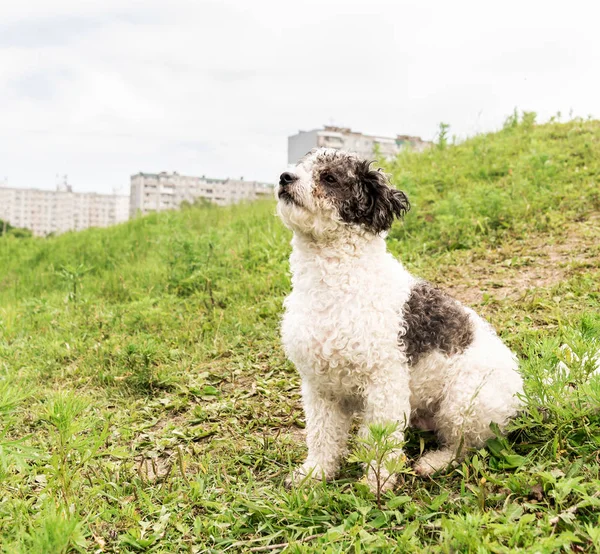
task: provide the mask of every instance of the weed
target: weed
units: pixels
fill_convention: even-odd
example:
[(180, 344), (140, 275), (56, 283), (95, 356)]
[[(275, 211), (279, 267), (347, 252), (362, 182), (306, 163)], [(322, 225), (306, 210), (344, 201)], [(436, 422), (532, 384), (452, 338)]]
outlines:
[(91, 270), (91, 268), (86, 267), (85, 264), (78, 264), (77, 266), (65, 265), (61, 266), (57, 273), (57, 274), (67, 285), (69, 290), (67, 300), (72, 302), (76, 305), (78, 303), (79, 297), (78, 292), (80, 292), (82, 280), (83, 276)]
[(437, 147), (440, 150), (445, 150), (448, 144), (448, 133), (450, 125), (446, 123), (440, 123), (439, 128)]
[(367, 473), (373, 475), (376, 489), (375, 494), (378, 508), (382, 509), (382, 493), (393, 484), (396, 479), (409, 472), (406, 466), (407, 458), (401, 451), (405, 443), (396, 438), (398, 425), (391, 423), (386, 424), (374, 424), (369, 427), (369, 432), (366, 436), (358, 438), (356, 447), (349, 461), (359, 462), (363, 464)]

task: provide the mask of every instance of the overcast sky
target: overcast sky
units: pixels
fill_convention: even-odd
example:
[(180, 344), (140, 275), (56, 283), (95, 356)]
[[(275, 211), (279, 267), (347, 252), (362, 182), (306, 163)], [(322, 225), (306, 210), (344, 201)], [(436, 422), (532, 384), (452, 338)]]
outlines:
[(287, 135), (333, 123), (374, 135), (414, 134), (433, 140), (440, 122), (447, 122), (458, 137), (498, 128), (514, 108), (536, 111), (542, 121), (556, 114), (600, 117), (600, 1), (425, 1), (331, 0), (292, 2), (281, 0), (199, 0), (143, 1), (24, 0), (0, 3), (0, 179), (13, 186), (53, 188), (56, 173), (66, 174), (76, 190), (110, 192), (115, 186), (128, 193), (130, 175), (137, 172), (177, 171), (184, 174), (253, 179), (274, 182), (286, 163)]

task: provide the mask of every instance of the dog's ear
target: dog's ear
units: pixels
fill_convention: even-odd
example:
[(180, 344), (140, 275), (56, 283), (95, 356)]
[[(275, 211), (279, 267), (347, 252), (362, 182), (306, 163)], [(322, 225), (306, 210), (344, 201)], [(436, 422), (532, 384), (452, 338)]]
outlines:
[(362, 218), (367, 227), (373, 232), (378, 233), (389, 230), (395, 218), (401, 218), (410, 208), (410, 203), (405, 193), (391, 187), (387, 177), (383, 171), (371, 169), (371, 162), (365, 161), (360, 164), (358, 177), (363, 190), (363, 205), (361, 210), (363, 214)]

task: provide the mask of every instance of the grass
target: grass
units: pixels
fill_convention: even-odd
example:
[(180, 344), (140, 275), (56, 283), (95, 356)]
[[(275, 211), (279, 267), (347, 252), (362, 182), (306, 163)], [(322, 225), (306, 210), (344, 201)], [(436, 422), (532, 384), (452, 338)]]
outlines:
[[(203, 207), (149, 216), (117, 227), (43, 239), (0, 237), (0, 551), (14, 553), (119, 552), (600, 552), (600, 378), (593, 376), (590, 358), (600, 346), (600, 121), (536, 124), (532, 114), (510, 118), (500, 132), (478, 136), (458, 145), (442, 144), (425, 154), (404, 154), (388, 166), (396, 184), (408, 192), (414, 210), (389, 234), (389, 247), (414, 272), (447, 288), (490, 320), (520, 357), (526, 381), (526, 408), (506, 436), (495, 439), (452, 472), (424, 480), (405, 472), (399, 488), (377, 500), (360, 480), (360, 464), (348, 461), (335, 483), (285, 491), (282, 479), (305, 455), (298, 376), (282, 354), (277, 326), (288, 285), (289, 234), (275, 218), (273, 202), (222, 208)], [(433, 436), (410, 431), (406, 451), (409, 462), (434, 443)], [(569, 375), (556, 369), (559, 360), (571, 367)]]

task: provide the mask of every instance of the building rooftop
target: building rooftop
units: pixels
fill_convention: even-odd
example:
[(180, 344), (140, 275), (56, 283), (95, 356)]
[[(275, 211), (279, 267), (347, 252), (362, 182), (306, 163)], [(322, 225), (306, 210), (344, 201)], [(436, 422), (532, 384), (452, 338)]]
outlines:
[(86, 191), (80, 192), (73, 189), (72, 185), (70, 185), (66, 188), (57, 186), (53, 189), (49, 188), (45, 189), (32, 187), (24, 187), (10, 186), (5, 183), (0, 186), (2, 190), (25, 192), (33, 192), (49, 194), (64, 193), (70, 193), (76, 195), (96, 196), (103, 197), (129, 197), (129, 195), (118, 192), (112, 192), (110, 193), (104, 192)]
[(325, 125), (321, 128), (313, 129), (309, 131), (299, 131), (299, 133), (312, 133), (314, 132), (325, 133), (330, 137), (342, 137), (345, 135), (350, 135), (361, 136), (376, 139), (380, 141), (394, 141), (392, 140), (401, 141), (426, 142), (421, 137), (412, 135), (405, 135), (397, 134), (395, 138), (381, 135), (372, 135), (352, 130), (351, 128), (331, 125)]
[(182, 175), (175, 171), (173, 172), (163, 172), (157, 173), (153, 173), (139, 172), (131, 176), (132, 178), (140, 176), (146, 178), (172, 177), (178, 177), (198, 179), (202, 179), (208, 184), (224, 184), (233, 181), (255, 182), (257, 185), (274, 187), (273, 183), (268, 183), (251, 180), (247, 181), (242, 177), (238, 179), (229, 177), (224, 179), (222, 178), (216, 178), (206, 177), (205, 175), (199, 176), (188, 176)]

